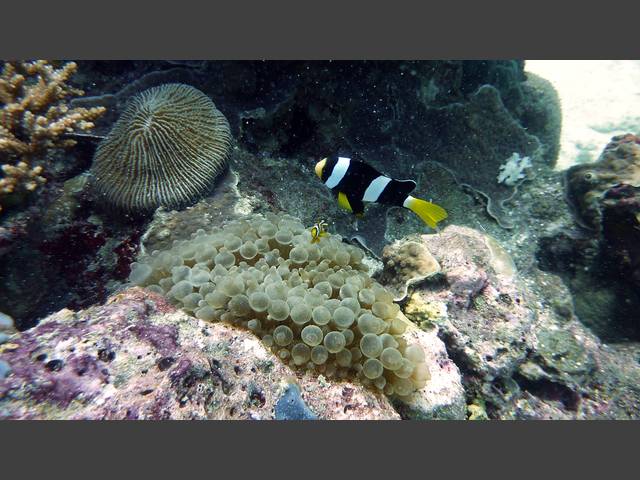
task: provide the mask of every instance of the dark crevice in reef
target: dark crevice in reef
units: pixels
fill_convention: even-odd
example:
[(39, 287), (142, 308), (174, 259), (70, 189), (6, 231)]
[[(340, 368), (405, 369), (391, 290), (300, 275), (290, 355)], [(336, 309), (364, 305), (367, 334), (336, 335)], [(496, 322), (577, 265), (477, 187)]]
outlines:
[(595, 162), (578, 164), (571, 167), (563, 173), (565, 199), (575, 219), (556, 226), (553, 231), (539, 241), (536, 257), (540, 268), (558, 274), (570, 290), (574, 301), (575, 312), (580, 320), (605, 342), (624, 342), (640, 340), (640, 325), (637, 312), (640, 307), (640, 231), (638, 227), (640, 206), (640, 188), (633, 185), (636, 181), (640, 157), (640, 138), (632, 134), (614, 136)]
[[(4, 285), (0, 293), (0, 310), (12, 316), (19, 330), (25, 330), (36, 325), (40, 319), (62, 308), (81, 309), (105, 301), (110, 291), (109, 282), (124, 282), (129, 276), (130, 266), (137, 254), (144, 225), (126, 225), (103, 218), (100, 222), (91, 221), (92, 209), (82, 200), (77, 203), (73, 214), (63, 222), (51, 225), (45, 212), (38, 223), (31, 223), (27, 229), (20, 247), (13, 250), (11, 255), (6, 255), (0, 272), (0, 284)], [(20, 291), (33, 291), (32, 285), (45, 284), (47, 288), (41, 288), (34, 292), (31, 302), (20, 302)], [(51, 204), (56, 206), (58, 199)]]
[(637, 312), (640, 307), (640, 294), (631, 281), (620, 272), (619, 262), (612, 258), (606, 250), (600, 249), (593, 239), (579, 232), (560, 232), (552, 236), (544, 237), (539, 240), (536, 258), (540, 269), (557, 274), (563, 281), (571, 293), (575, 312), (580, 321), (604, 342), (611, 343), (640, 340), (640, 325), (637, 320)]
[(534, 381), (526, 378), (519, 374), (515, 374), (514, 379), (522, 390), (527, 392), (534, 396), (539, 398), (544, 401), (551, 402), (560, 402), (568, 410), (577, 412), (580, 401), (580, 395), (564, 385), (547, 379), (541, 379)]
[(294, 156), (299, 151), (300, 147), (312, 137), (317, 129), (316, 125), (302, 108), (296, 107), (293, 111), (286, 127), (288, 127), (288, 138), (280, 147), (279, 154), (286, 157)]
[(458, 366), (463, 376), (476, 374), (472, 366), (468, 357), (464, 352), (457, 348), (453, 347), (454, 343), (449, 333), (443, 330), (438, 330), (438, 336), (443, 342), (449, 358)]

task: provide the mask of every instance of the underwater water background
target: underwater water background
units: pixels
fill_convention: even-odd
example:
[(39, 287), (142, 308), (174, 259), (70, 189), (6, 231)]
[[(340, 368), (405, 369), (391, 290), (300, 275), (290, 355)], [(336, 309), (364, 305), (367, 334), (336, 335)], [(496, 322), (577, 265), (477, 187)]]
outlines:
[[(640, 61), (76, 61), (6, 62), (0, 78), (0, 418), (446, 418), (447, 419), (634, 419), (640, 416)], [(317, 168), (323, 158), (351, 158), (351, 173), (360, 160), (391, 180), (360, 217), (346, 210), (338, 194), (342, 190), (352, 211), (377, 175), (341, 183), (333, 192)], [(401, 206), (407, 194), (442, 207), (448, 213), (436, 228), (429, 227), (420, 207)], [(311, 310), (335, 299), (327, 320), (295, 314), (291, 296), (304, 299)], [(281, 345), (275, 329), (279, 321), (294, 338)], [(406, 193), (399, 180), (413, 180), (417, 186)], [(402, 198), (392, 206), (380, 201), (384, 196)], [(327, 237), (317, 237), (326, 222)]]

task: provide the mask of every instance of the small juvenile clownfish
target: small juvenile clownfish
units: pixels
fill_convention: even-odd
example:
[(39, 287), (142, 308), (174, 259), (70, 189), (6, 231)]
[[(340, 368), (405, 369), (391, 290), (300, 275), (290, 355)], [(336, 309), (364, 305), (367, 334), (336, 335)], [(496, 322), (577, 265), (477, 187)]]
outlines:
[(322, 237), (328, 236), (327, 230), (328, 224), (324, 220), (320, 220), (315, 224), (310, 229), (312, 237), (311, 243), (318, 243)]
[(447, 218), (447, 213), (443, 208), (435, 204), (409, 195), (416, 187), (416, 183), (412, 180), (396, 180), (383, 175), (369, 165), (363, 162), (344, 157), (333, 156), (325, 158), (318, 162), (315, 167), (315, 173), (327, 187), (337, 194), (337, 200), (340, 207), (360, 217), (364, 215), (364, 202), (372, 202), (408, 208), (418, 215), (424, 222), (432, 228), (436, 228), (437, 223)]

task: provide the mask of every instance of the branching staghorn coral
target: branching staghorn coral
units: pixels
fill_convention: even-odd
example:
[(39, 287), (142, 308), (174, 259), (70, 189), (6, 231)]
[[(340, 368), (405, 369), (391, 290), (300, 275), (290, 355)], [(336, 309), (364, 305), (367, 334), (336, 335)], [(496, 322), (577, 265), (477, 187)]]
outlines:
[(58, 69), (44, 60), (27, 62), (6, 62), (0, 75), (0, 158), (2, 174), (0, 178), (0, 212), (4, 200), (13, 195), (19, 195), (34, 190), (45, 181), (42, 166), (31, 166), (32, 156), (53, 148), (67, 148), (75, 145), (76, 141), (63, 135), (92, 129), (94, 125), (93, 121), (105, 112), (105, 107), (81, 108), (70, 108), (65, 101), (70, 97), (84, 95), (82, 90), (71, 87), (67, 82), (77, 69), (75, 62), (67, 62)]
[[(32, 191), (36, 189), (38, 185), (45, 182), (45, 178), (39, 175), (44, 169), (40, 166), (30, 168), (26, 162), (20, 161), (17, 165), (13, 166), (9, 164), (2, 164), (2, 170), (5, 176), (0, 181), (0, 196), (13, 193), (17, 188), (21, 187), (28, 191)], [(0, 212), (2, 207), (0, 204)]]

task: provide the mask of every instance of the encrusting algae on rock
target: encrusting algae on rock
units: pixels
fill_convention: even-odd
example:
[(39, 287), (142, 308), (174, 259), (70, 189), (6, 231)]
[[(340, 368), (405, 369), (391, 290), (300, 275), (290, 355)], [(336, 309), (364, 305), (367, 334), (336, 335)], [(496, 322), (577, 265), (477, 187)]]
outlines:
[(447, 316), (447, 303), (438, 300), (428, 301), (423, 300), (419, 294), (412, 294), (408, 299), (404, 307), (404, 313), (410, 320), (422, 328), (428, 328), (446, 320)]
[(292, 366), (316, 371), (329, 378), (358, 378), (366, 385), (390, 395), (406, 396), (425, 386), (430, 376), (421, 346), (408, 344), (402, 336), (408, 325), (390, 293), (368, 275), (361, 249), (342, 243), (340, 235), (326, 235), (313, 244), (311, 234), (296, 218), (289, 215), (250, 215), (208, 232), (200, 230), (189, 240), (175, 242), (169, 250), (153, 252), (138, 259), (131, 271), (130, 282), (164, 295), (185, 311), (205, 321), (222, 321), (250, 329), (283, 361)]

